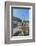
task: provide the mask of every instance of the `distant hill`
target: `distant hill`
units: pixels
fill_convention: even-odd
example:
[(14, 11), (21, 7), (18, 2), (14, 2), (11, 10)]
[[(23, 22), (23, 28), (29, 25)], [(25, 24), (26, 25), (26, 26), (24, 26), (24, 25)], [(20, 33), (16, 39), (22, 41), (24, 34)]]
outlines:
[[(15, 21), (22, 22), (22, 20), (20, 18), (13, 16), (12, 20)], [(29, 20), (23, 20), (23, 22), (27, 23), (28, 22), (29, 24)]]
[(19, 18), (13, 16), (12, 20), (13, 18), (13, 22), (14, 21), (22, 22), (23, 21)]
[(29, 24), (29, 20), (26, 20), (22, 21), (27, 23), (28, 22)]

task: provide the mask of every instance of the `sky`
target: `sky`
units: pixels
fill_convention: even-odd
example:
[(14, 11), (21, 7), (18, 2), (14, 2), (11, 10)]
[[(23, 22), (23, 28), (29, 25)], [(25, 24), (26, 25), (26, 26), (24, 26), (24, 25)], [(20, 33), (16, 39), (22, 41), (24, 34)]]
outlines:
[(24, 8), (24, 9), (13, 8), (13, 16), (20, 18), (22, 21), (25, 20), (29, 20), (29, 9), (25, 8), (27, 9)]

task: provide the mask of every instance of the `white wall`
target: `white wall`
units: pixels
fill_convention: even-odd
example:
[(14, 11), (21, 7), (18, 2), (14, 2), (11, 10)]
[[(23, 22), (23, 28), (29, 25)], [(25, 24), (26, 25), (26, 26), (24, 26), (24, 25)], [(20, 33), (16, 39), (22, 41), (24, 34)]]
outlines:
[[(0, 46), (7, 46), (7, 45), (4, 44), (4, 40), (5, 42), (4, 37), (5, 39), (4, 34), (4, 1), (6, 0), (0, 0)], [(35, 43), (33, 42), (31, 43), (26, 43), (14, 44), (9, 44), (8, 46), (36, 46), (36, 41)], [(24, 2), (29, 2), (36, 3), (36, 0), (15, 0), (16, 1), (21, 2), (19, 1)], [(13, 0), (11, 0), (13, 1), (15, 1)], [(36, 16), (35, 15), (35, 17), (36, 17)]]

